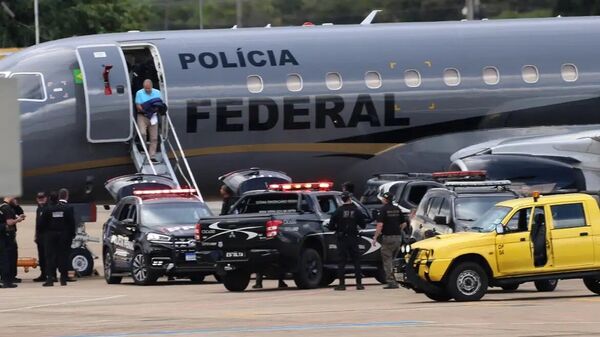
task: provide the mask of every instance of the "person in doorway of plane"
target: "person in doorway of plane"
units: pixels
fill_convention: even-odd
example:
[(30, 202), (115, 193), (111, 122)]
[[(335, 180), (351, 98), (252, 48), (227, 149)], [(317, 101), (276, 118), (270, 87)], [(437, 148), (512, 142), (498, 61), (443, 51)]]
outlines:
[(156, 155), (158, 143), (158, 116), (152, 106), (153, 102), (158, 102), (162, 103), (162, 96), (160, 91), (153, 88), (153, 84), (150, 79), (146, 79), (143, 83), (143, 89), (138, 90), (135, 97), (135, 101), (137, 113), (137, 124), (142, 138), (141, 142), (146, 142), (148, 133), (150, 137), (150, 144), (148, 149), (148, 153), (153, 163), (157, 163)]

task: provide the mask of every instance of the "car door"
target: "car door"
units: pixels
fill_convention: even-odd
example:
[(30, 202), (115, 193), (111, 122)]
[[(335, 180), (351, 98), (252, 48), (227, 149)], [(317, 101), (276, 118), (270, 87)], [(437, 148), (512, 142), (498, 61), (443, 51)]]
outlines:
[(132, 203), (130, 202), (124, 202), (121, 207), (114, 225), (114, 229), (111, 236), (110, 240), (113, 246), (113, 260), (116, 268), (122, 270), (128, 268), (129, 255), (130, 255), (128, 246), (130, 245), (130, 241), (128, 237), (124, 233), (124, 226), (123, 221), (128, 218), (131, 209)]
[(594, 264), (594, 246), (591, 226), (585, 214), (583, 202), (568, 204), (550, 205), (550, 219), (551, 247), (553, 259), (553, 265), (556, 270), (565, 270), (583, 268)]
[(532, 207), (527, 207), (518, 210), (512, 215), (510, 219), (505, 225), (505, 232), (496, 236), (496, 252), (498, 269), (502, 275), (512, 275), (521, 273), (532, 269), (533, 261), (529, 228), (531, 217)]
[[(138, 217), (138, 208), (136, 203), (130, 204), (129, 211), (125, 219), (132, 222), (131, 223), (135, 225), (133, 226), (134, 230), (131, 235), (124, 235), (124, 239), (126, 242), (124, 246), (125, 255), (125, 263), (127, 267), (129, 267), (133, 258), (135, 250), (135, 242), (140, 234), (138, 231), (139, 227)], [(126, 228), (127, 231), (130, 231), (132, 227), (128, 227), (130, 228)]]

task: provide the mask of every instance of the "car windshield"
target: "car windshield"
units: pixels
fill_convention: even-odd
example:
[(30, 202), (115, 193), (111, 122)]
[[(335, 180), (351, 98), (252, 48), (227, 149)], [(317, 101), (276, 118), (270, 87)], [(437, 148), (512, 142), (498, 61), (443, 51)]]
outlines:
[(491, 232), (495, 230), (497, 225), (501, 223), (501, 222), (506, 216), (510, 212), (511, 208), (502, 206), (495, 206), (488, 210), (474, 223), (471, 228), (480, 232)]
[(152, 227), (156, 226), (173, 225), (180, 225), (195, 224), (200, 218), (213, 216), (212, 214), (206, 205), (202, 203), (184, 202), (186, 203), (171, 203), (149, 204), (142, 205), (141, 216), (143, 225)]
[(510, 196), (480, 196), (478, 197), (460, 197), (455, 200), (455, 210), (456, 220), (463, 222), (468, 222), (467, 226), (479, 219), (481, 215), (497, 203), (514, 198)]

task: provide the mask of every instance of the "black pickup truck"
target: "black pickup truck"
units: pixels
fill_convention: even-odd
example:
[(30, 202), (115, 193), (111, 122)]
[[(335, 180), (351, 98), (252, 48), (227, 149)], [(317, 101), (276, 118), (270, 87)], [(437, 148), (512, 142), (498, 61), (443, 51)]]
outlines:
[[(261, 273), (267, 277), (274, 278), (291, 273), (298, 288), (307, 289), (328, 285), (335, 281), (338, 257), (335, 234), (328, 229), (329, 217), (341, 203), (340, 192), (328, 191), (322, 183), (306, 184), (291, 184), (276, 184), (275, 190), (256, 191), (245, 193), (232, 208), (229, 215), (200, 219), (196, 227), (197, 253), (197, 261), (208, 269), (215, 267), (226, 288), (231, 291), (244, 291), (248, 285), (252, 273)], [(382, 283), (386, 280), (381, 266), (380, 244), (374, 244), (372, 240), (376, 225), (371, 220), (365, 230), (360, 231), (361, 239), (359, 245), (362, 255), (363, 275), (369, 277), (375, 277)], [(366, 207), (355, 200), (356, 205), (371, 219)], [(353, 272), (353, 267), (347, 266), (347, 272)]]

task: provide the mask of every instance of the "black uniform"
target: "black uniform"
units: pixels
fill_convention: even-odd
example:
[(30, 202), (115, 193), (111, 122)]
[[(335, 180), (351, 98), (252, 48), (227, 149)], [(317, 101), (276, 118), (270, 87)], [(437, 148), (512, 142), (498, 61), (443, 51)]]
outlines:
[(15, 212), (15, 208), (4, 201), (0, 206), (0, 211), (3, 215), (4, 228), (2, 238), (4, 251), (3, 258), (3, 262), (1, 267), (2, 271), (2, 279), (4, 283), (13, 283), (16, 276), (18, 250), (16, 240), (16, 226), (8, 226), (5, 220), (18, 218)]
[(223, 200), (220, 215), (224, 215), (228, 214), (230, 210), (233, 205), (237, 200), (237, 198), (231, 197), (225, 197)]
[[(17, 273), (18, 251), (18, 245), (16, 237), (17, 227), (15, 227), (14, 236), (13, 249), (11, 249), (11, 255), (9, 256), (10, 262), (10, 275), (8, 276), (11, 276), (13, 280), (17, 280)], [(11, 205), (15, 214), (15, 216), (19, 216), (24, 214), (24, 211), (20, 205)]]
[(10, 283), (6, 281), (9, 279), (8, 272), (8, 256), (6, 252), (7, 245), (8, 239), (7, 226), (6, 220), (8, 219), (6, 214), (2, 211), (2, 208), (0, 208), (0, 277), (2, 277), (4, 283)]
[(47, 282), (52, 282), (54, 271), (59, 267), (61, 283), (66, 282), (68, 276), (69, 254), (72, 241), (75, 235), (75, 221), (73, 208), (67, 204), (60, 202), (57, 204), (48, 205), (42, 212), (41, 226), (41, 233), (44, 238), (46, 265), (46, 272)]
[(46, 266), (44, 238), (41, 231), (41, 227), (43, 211), (47, 205), (45, 204), (38, 204), (36, 211), (36, 218), (35, 237), (35, 241), (37, 245), (39, 265), (40, 266), (41, 274), (44, 278), (46, 275)]
[(403, 232), (400, 226), (407, 221), (406, 220), (400, 208), (389, 202), (380, 209), (378, 218), (378, 222), (383, 224), (382, 231), (382, 245), (381, 249), (382, 263), (386, 276), (386, 280), (389, 286), (395, 288), (398, 286), (393, 272), (394, 260), (397, 256), (403, 241)]
[(340, 285), (345, 285), (345, 267), (349, 257), (354, 265), (357, 285), (362, 284), (362, 275), (360, 263), (360, 254), (358, 246), (359, 232), (359, 227), (364, 229), (366, 226), (366, 218), (362, 212), (353, 204), (344, 204), (337, 209), (331, 216), (329, 228), (336, 232), (338, 253), (340, 258), (338, 265), (338, 276)]

